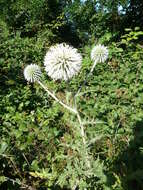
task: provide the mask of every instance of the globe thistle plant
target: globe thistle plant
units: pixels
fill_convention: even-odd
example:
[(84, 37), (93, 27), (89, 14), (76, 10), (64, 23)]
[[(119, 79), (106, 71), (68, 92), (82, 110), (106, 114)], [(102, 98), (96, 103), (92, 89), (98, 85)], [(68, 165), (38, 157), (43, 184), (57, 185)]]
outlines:
[(41, 76), (42, 75), (41, 70), (39, 66), (35, 64), (31, 64), (27, 66), (26, 67), (24, 70), (24, 75), (25, 79), (29, 82), (35, 82), (40, 80)]
[(51, 47), (47, 53), (46, 54), (44, 61), (45, 69), (49, 77), (50, 76), (52, 79), (57, 80), (63, 80), (67, 81), (68, 80), (78, 73), (81, 67), (82, 57), (77, 51), (78, 50), (64, 43), (62, 43)]
[(97, 45), (92, 49), (91, 54), (91, 59), (97, 63), (97, 62), (102, 63), (106, 61), (108, 57), (108, 50), (104, 45), (98, 44), (100, 45)]
[[(42, 74), (39, 66), (34, 64), (28, 65), (24, 70), (24, 76), (27, 81), (32, 82), (38, 82), (38, 83), (48, 94), (51, 97), (59, 104), (71, 113), (75, 115), (79, 124), (80, 129), (79, 131), (81, 136), (82, 142), (82, 146), (84, 151), (82, 155), (84, 157), (86, 170), (90, 172), (88, 172), (88, 177), (90, 176), (93, 171), (92, 170), (92, 157), (90, 156), (87, 142), (86, 137), (87, 139), (86, 134), (83, 122), (78, 109), (76, 98), (79, 95), (82, 88), (85, 85), (88, 78), (92, 73), (97, 63), (102, 63), (106, 61), (108, 57), (108, 49), (103, 45), (97, 45), (92, 49), (91, 54), (91, 58), (94, 62), (94, 63), (91, 68), (86, 77), (85, 80), (74, 97), (74, 105), (71, 105), (66, 103), (55, 95), (55, 93), (51, 92), (43, 83), (40, 79)], [(81, 67), (82, 59), (82, 57), (75, 48), (64, 43), (62, 43), (54, 46), (50, 47), (44, 58), (44, 63), (45, 69), (48, 75), (49, 76), (54, 80), (64, 80), (66, 81), (70, 79), (78, 73)], [(74, 187), (74, 189), (79, 186), (77, 182)]]

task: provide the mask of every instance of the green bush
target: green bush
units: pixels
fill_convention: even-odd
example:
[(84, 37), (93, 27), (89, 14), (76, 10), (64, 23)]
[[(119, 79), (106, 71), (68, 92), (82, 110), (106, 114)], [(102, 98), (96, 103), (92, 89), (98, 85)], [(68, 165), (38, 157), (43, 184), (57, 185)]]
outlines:
[[(78, 103), (81, 115), (84, 120), (86, 131), (88, 138), (88, 145), (92, 154), (94, 159), (93, 165), (95, 175), (92, 179), (87, 176), (82, 155), (84, 151), (80, 144), (81, 139), (77, 131), (78, 124), (75, 119), (70, 113), (66, 112), (48, 96), (44, 92), (37, 84), (26, 84), (23, 75), (23, 69), (27, 64), (34, 63), (43, 66), (43, 58), (47, 44), (43, 40), (32, 38), (21, 38), (17, 33), (15, 38), (8, 36), (7, 40), (1, 39), (0, 51), (1, 75), (1, 96), (0, 111), (1, 120), (0, 137), (1, 141), (0, 152), (0, 175), (1, 189), (18, 189), (21, 187), (37, 189), (56, 189), (68, 188), (72, 189), (78, 180), (80, 180), (79, 189), (133, 189), (136, 183), (136, 189), (142, 189), (142, 152), (143, 146), (141, 141), (142, 133), (141, 127), (143, 116), (142, 110), (143, 104), (143, 97), (142, 93), (143, 89), (143, 68), (141, 60), (143, 59), (142, 51), (142, 47), (136, 40), (134, 36), (142, 35), (142, 32), (129, 31), (119, 43), (112, 43), (109, 48), (110, 52), (108, 63), (101, 64), (97, 64), (93, 74), (88, 80), (78, 97)], [(84, 80), (86, 75), (89, 71), (92, 64), (90, 57), (90, 51), (91, 47), (86, 47), (82, 49), (84, 57), (81, 73), (68, 83), (64, 82), (53, 82), (45, 76), (44, 80), (48, 87), (57, 93), (60, 99), (72, 102), (72, 96), (77, 90)]]

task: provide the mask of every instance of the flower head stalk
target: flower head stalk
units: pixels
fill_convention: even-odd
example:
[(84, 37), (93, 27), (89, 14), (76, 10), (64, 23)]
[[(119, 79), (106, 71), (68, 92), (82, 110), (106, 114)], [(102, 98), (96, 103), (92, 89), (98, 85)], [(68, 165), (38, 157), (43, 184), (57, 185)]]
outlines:
[(97, 45), (92, 49), (91, 54), (91, 58), (94, 62), (90, 70), (90, 71), (87, 75), (83, 83), (80, 87), (78, 91), (75, 95), (75, 97), (78, 96), (78, 95), (80, 92), (82, 88), (86, 83), (88, 78), (92, 73), (97, 63), (102, 63), (106, 61), (108, 57), (108, 51), (107, 47), (103, 46), (105, 45), (98, 44), (100, 45)]

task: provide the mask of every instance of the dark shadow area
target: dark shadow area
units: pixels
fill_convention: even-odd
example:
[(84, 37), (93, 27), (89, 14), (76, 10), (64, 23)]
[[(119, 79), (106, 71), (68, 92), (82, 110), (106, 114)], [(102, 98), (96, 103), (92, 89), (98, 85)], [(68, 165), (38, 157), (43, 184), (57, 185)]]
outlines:
[[(117, 176), (119, 176), (121, 181), (121, 185), (124, 190), (143, 190), (143, 120), (138, 122), (137, 122), (134, 129), (133, 130), (134, 137), (133, 138), (129, 143), (129, 145), (119, 157), (114, 162), (112, 170), (111, 168), (111, 173), (117, 174)], [(109, 182), (112, 179), (108, 179)]]

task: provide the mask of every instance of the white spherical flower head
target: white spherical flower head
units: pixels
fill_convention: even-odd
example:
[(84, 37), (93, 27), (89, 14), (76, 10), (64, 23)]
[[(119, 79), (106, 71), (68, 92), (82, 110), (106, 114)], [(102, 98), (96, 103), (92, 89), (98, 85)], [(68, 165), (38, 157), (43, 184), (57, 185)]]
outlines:
[(102, 63), (106, 61), (108, 57), (108, 51), (107, 47), (103, 46), (105, 45), (98, 44), (100, 45), (97, 45), (92, 49), (91, 54), (91, 58), (93, 61), (101, 63), (102, 61)]
[(47, 52), (44, 60), (45, 69), (49, 77), (50, 76), (52, 79), (57, 80), (62, 80), (62, 79), (66, 81), (68, 80), (78, 73), (81, 67), (82, 57), (77, 51), (78, 50), (64, 43), (62, 43), (54, 46), (50, 47), (49, 51)]
[(39, 66), (35, 64), (31, 64), (27, 66), (26, 67), (24, 70), (24, 75), (25, 79), (29, 82), (35, 82), (40, 80), (41, 76), (42, 75), (41, 70)]

